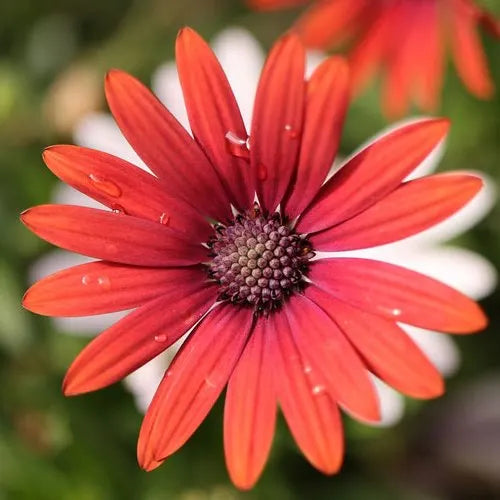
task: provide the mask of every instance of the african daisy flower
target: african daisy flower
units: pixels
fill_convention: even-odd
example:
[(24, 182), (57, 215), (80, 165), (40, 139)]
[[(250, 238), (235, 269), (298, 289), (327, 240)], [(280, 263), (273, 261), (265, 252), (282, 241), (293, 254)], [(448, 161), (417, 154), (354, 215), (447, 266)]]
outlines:
[[(352, 81), (355, 91), (362, 89), (376, 70), (382, 70), (385, 74), (383, 98), (386, 113), (390, 116), (403, 116), (412, 100), (422, 109), (432, 111), (437, 108), (443, 79), (445, 47), (449, 44), (454, 63), (461, 79), (469, 91), (477, 97), (484, 99), (491, 97), (493, 86), (477, 30), (478, 25), (483, 25), (496, 37), (500, 36), (500, 24), (471, 0), (317, 0), (297, 22), (296, 28), (306, 45), (313, 48), (328, 48), (347, 42), (353, 46), (350, 56), (352, 72)], [(309, 3), (308, 0), (249, 0), (250, 5), (261, 9), (278, 8)]]
[(24, 211), (22, 221), (35, 233), (53, 244), (100, 260), (58, 272), (34, 285), (24, 297), (24, 306), (38, 313), (57, 316), (88, 315), (127, 309), (135, 310), (91, 341), (71, 365), (63, 383), (64, 394), (74, 395), (95, 390), (116, 382), (156, 356), (192, 328), (190, 334), (166, 372), (143, 421), (138, 444), (138, 461), (145, 470), (153, 470), (184, 444), (197, 429), (227, 384), (224, 415), (224, 448), (230, 476), (239, 488), (250, 488), (261, 473), (271, 445), (278, 403), (299, 448), (313, 465), (327, 474), (338, 471), (343, 457), (343, 438), (339, 408), (362, 421), (378, 421), (380, 411), (370, 372), (411, 397), (428, 398), (442, 394), (443, 384), (440, 374), (399, 326), (399, 322), (444, 332), (467, 333), (483, 329), (487, 321), (479, 306), (465, 295), (433, 279), (389, 263), (354, 257), (317, 258), (314, 252), (345, 251), (380, 245), (411, 236), (447, 218), (471, 199), (481, 187), (481, 179), (471, 174), (449, 173), (402, 182), (443, 141), (449, 126), (445, 119), (425, 119), (393, 130), (354, 156), (330, 179), (324, 182), (336, 153), (348, 99), (348, 68), (337, 56), (324, 61), (305, 84), (303, 47), (295, 35), (286, 35), (274, 46), (262, 72), (256, 96), (249, 141), (243, 122), (226, 77), (208, 45), (193, 30), (183, 29), (178, 38), (175, 52), (193, 138), (143, 85), (122, 71), (112, 70), (106, 78), (106, 96), (112, 112), (125, 137), (156, 176), (108, 154), (76, 146), (53, 146), (43, 153), (48, 167), (64, 181), (113, 210), (48, 204)]

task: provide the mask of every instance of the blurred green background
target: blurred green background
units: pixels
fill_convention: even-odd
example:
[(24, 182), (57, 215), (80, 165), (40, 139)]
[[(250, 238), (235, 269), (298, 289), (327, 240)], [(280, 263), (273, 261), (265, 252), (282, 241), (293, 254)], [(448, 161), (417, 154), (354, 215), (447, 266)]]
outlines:
[[(489, 329), (480, 335), (457, 339), (464, 360), (459, 374), (448, 381), (448, 394), (439, 400), (425, 403), (410, 401), (404, 420), (393, 429), (366, 428), (346, 418), (347, 454), (341, 474), (328, 478), (315, 471), (298, 453), (282, 419), (279, 423), (270, 460), (258, 485), (250, 493), (240, 493), (231, 486), (225, 470), (222, 448), (222, 406), (221, 401), (192, 439), (162, 467), (153, 473), (142, 472), (136, 464), (135, 447), (141, 419), (130, 394), (119, 384), (88, 396), (65, 399), (59, 388), (66, 368), (88, 340), (59, 333), (50, 321), (22, 310), (20, 303), (30, 265), (50, 248), (18, 223), (18, 214), (26, 207), (49, 201), (56, 179), (42, 164), (40, 153), (45, 145), (72, 141), (71, 128), (86, 110), (105, 109), (101, 83), (106, 70), (112, 66), (128, 70), (147, 83), (155, 67), (172, 57), (176, 32), (182, 25), (191, 25), (208, 39), (229, 24), (248, 27), (266, 49), (279, 34), (290, 25), (298, 11), (252, 14), (237, 0), (18, 0), (0, 5), (0, 225), (3, 234), (0, 240), (0, 499), (180, 499), (187, 500), (248, 498), (261, 499), (449, 499), (500, 498), (500, 291), (483, 302), (492, 322)], [(480, 169), (500, 183), (500, 98), (482, 103), (466, 93), (452, 69), (446, 75), (442, 112), (453, 124), (447, 151), (439, 169)], [(352, 104), (342, 142), (342, 154), (346, 154), (383, 126), (375, 85)], [(500, 210), (497, 205), (483, 222), (459, 241), (461, 245), (476, 250), (500, 268)], [(500, 87), (500, 46), (490, 38), (483, 37), (496, 85)], [(497, 0), (481, 3), (500, 13)], [(67, 88), (74, 90), (77, 99), (66, 97)], [(462, 412), (468, 405), (478, 411), (472, 412)]]

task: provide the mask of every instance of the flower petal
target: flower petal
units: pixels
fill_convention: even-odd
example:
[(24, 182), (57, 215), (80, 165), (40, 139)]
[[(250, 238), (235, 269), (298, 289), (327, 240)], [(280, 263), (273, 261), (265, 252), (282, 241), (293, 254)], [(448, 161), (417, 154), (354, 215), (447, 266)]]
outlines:
[[(138, 154), (148, 166), (164, 183), (164, 187), (170, 195), (180, 197), (198, 209), (202, 214), (209, 215), (220, 220), (224, 220), (231, 215), (229, 201), (211, 164), (192, 138), (173, 116), (145, 86), (133, 77), (119, 70), (112, 70), (107, 74), (105, 90), (108, 103), (114, 117), (123, 133)], [(198, 182), (191, 182), (194, 178)]]
[(443, 81), (444, 57), (445, 42), (443, 30), (440, 25), (439, 12), (440, 5), (436, 2), (419, 2), (413, 7), (419, 9), (419, 16), (421, 20), (418, 27), (419, 33), (415, 55), (415, 65), (418, 69), (415, 75), (414, 88), (416, 98), (421, 108), (429, 112), (433, 111), (438, 107)]
[(51, 275), (34, 284), (26, 293), (23, 299), (23, 306), (31, 311), (48, 316), (82, 316), (100, 314), (135, 308), (173, 289), (182, 288), (186, 294), (194, 287), (201, 287), (207, 277), (200, 266), (183, 268), (142, 268), (120, 265), (107, 262), (92, 262), (69, 268)]
[(356, 27), (360, 20), (360, 16), (371, 17), (371, 12), (376, 6), (376, 2), (369, 0), (330, 0), (317, 2), (311, 6), (299, 20), (295, 27), (305, 44), (309, 48), (327, 48), (337, 44), (345, 40), (349, 35), (351, 30)]
[(236, 100), (223, 70), (209, 45), (191, 28), (183, 28), (179, 33), (176, 44), (176, 60), (191, 127), (194, 136), (214, 166), (227, 192), (231, 194), (231, 202), (239, 209), (248, 209), (254, 201), (254, 191), (253, 180), (247, 159), (234, 155), (229, 151), (226, 136), (229, 132), (246, 142), (247, 134)]
[(428, 119), (406, 125), (382, 137), (355, 156), (323, 186), (316, 197), (300, 218), (297, 227), (299, 232), (312, 232), (330, 227), (356, 215), (372, 205), (395, 189), (405, 177), (425, 159), (445, 136), (449, 127), (449, 122), (444, 119)]
[(339, 57), (330, 57), (316, 69), (307, 85), (304, 127), (296, 177), (292, 184), (290, 197), (286, 200), (286, 214), (292, 218), (301, 213), (314, 197), (327, 175), (332, 166), (337, 152), (349, 98), (349, 71), (345, 60)]
[(181, 266), (195, 264), (206, 259), (206, 250), (200, 245), (191, 244), (180, 238), (179, 234), (159, 223), (126, 215), (88, 208), (64, 205), (41, 205), (22, 212), (21, 220), (28, 228), (40, 237), (62, 248), (96, 258), (119, 263), (143, 266)]
[(278, 399), (290, 430), (297, 444), (309, 462), (318, 469), (327, 474), (332, 474), (338, 471), (341, 465), (344, 451), (342, 425), (338, 408), (325, 389), (324, 380), (319, 373), (309, 369), (309, 365), (306, 360), (302, 359), (285, 316), (279, 313), (268, 317), (274, 334), (271, 338), (274, 364), (274, 377)]
[(160, 385), (142, 424), (138, 445), (138, 459), (141, 466), (148, 471), (154, 468), (185, 443), (201, 423), (222, 391), (236, 364), (244, 347), (252, 326), (252, 310), (245, 308), (236, 308), (231, 304), (223, 303), (207, 315), (185, 342), (178, 354), (174, 359)]
[(275, 425), (277, 404), (272, 375), (274, 370), (270, 349), (270, 337), (276, 333), (269, 330), (269, 323), (264, 317), (257, 321), (256, 326), (229, 381), (226, 396), (224, 412), (224, 447), (227, 466), (232, 481), (240, 489), (249, 489), (254, 485), (261, 473), (270, 451)]
[(374, 388), (366, 370), (358, 355), (346, 339), (342, 332), (321, 308), (312, 301), (302, 295), (296, 295), (290, 299), (285, 309), (293, 337), (300, 352), (310, 360), (312, 364), (318, 368), (327, 382), (327, 390), (341, 407), (357, 418), (367, 421), (376, 421), (380, 419), (378, 403)]
[(275, 209), (282, 199), (290, 182), (295, 168), (301, 140), (304, 109), (305, 89), (304, 73), (305, 69), (305, 55), (303, 46), (295, 35), (289, 34), (281, 38), (273, 47), (262, 72), (257, 92), (252, 123), (250, 152), (252, 169), (257, 180), (257, 194), (262, 205), (271, 212)]
[(456, 1), (449, 6), (448, 13), (451, 25), (450, 30), (452, 49), (452, 54), (455, 65), (462, 80), (471, 93), (480, 98), (486, 99), (492, 96), (494, 89), (487, 62), (477, 30), (477, 26), (482, 14), (473, 4), (463, 1)]
[(404, 183), (381, 200), (356, 216), (332, 228), (327, 229), (310, 237), (315, 250), (338, 251), (372, 247), (399, 240), (420, 232), (446, 219), (465, 205), (478, 193), (482, 186), (482, 179), (471, 175), (446, 173), (427, 177)]
[(436, 397), (442, 394), (444, 390), (443, 381), (438, 371), (400, 327), (394, 322), (350, 306), (316, 287), (312, 286), (307, 288), (305, 294), (323, 309), (340, 328), (361, 355), (371, 370), (384, 381), (398, 390), (410, 396), (420, 398), (429, 398)]
[(424, 328), (453, 333), (470, 333), (484, 329), (487, 323), (487, 319), (480, 307), (473, 301), (461, 293), (439, 282), (418, 273), (386, 263), (371, 260), (351, 258), (335, 258), (331, 259), (322, 259), (313, 263), (308, 276), (316, 284), (337, 298), (363, 310), (384, 317)]
[(74, 395), (96, 390), (111, 384), (121, 379), (161, 353), (178, 339), (198, 321), (214, 302), (216, 293), (212, 284), (203, 287), (191, 288), (190, 293), (186, 295), (187, 287), (180, 286), (138, 308), (94, 339), (77, 357), (68, 370), (63, 385), (64, 395)]
[(195, 209), (177, 197), (168, 196), (161, 182), (156, 178), (122, 159), (97, 151), (76, 146), (63, 145), (47, 148), (42, 155), (49, 169), (63, 181), (112, 209), (134, 216), (160, 222), (196, 241), (205, 242), (212, 232), (211, 227)]

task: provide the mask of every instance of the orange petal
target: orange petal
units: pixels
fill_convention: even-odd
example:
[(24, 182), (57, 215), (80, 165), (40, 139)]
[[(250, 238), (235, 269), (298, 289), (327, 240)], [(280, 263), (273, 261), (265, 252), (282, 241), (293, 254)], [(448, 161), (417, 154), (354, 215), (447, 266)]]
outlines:
[(262, 471), (270, 451), (275, 425), (277, 404), (273, 381), (273, 367), (270, 349), (270, 337), (276, 333), (269, 330), (269, 322), (264, 318), (260, 318), (229, 381), (226, 396), (224, 412), (224, 447), (227, 466), (232, 481), (238, 488), (247, 490), (253, 487)]

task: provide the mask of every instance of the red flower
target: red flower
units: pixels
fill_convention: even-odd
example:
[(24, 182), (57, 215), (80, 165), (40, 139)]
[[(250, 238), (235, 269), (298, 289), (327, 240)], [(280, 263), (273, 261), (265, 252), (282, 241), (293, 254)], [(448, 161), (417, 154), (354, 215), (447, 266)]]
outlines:
[(482, 329), (487, 321), (478, 305), (462, 294), (430, 278), (390, 264), (356, 258), (312, 259), (315, 251), (341, 251), (386, 243), (414, 234), (448, 217), (470, 200), (481, 187), (480, 178), (452, 172), (404, 182), (405, 177), (441, 142), (449, 130), (446, 119), (427, 119), (400, 128), (380, 138), (349, 160), (335, 176), (323, 183), (337, 150), (348, 99), (348, 69), (343, 59), (331, 57), (304, 83), (304, 49), (294, 35), (285, 36), (275, 45), (264, 68), (256, 98), (249, 151), (245, 146), (246, 132), (226, 77), (208, 45), (194, 31), (184, 28), (177, 39), (177, 61), (194, 140), (144, 86), (128, 74), (113, 69), (106, 78), (106, 94), (111, 111), (128, 140), (156, 176), (108, 154), (75, 146), (52, 146), (43, 153), (46, 164), (62, 180), (113, 209), (109, 211), (72, 206), (44, 205), (23, 212), (22, 221), (36, 234), (54, 244), (101, 260), (64, 270), (35, 283), (23, 299), (25, 307), (40, 314), (71, 316), (135, 309), (91, 342), (70, 366), (63, 385), (65, 395), (79, 394), (111, 385), (162, 352), (188, 330), (195, 327), (164, 376), (144, 420), (138, 443), (138, 463), (147, 470), (154, 469), (189, 440), (227, 384), (224, 423), (224, 443), (229, 474), (238, 488), (251, 488), (261, 472), (271, 445), (278, 402), (300, 449), (311, 463), (325, 473), (337, 472), (343, 457), (343, 441), (339, 407), (363, 421), (379, 420), (378, 402), (368, 372), (372, 372), (406, 394), (423, 399), (438, 396), (444, 389), (439, 373), (400, 328), (396, 321), (452, 333), (465, 333)]
[[(384, 103), (386, 113), (392, 117), (404, 114), (412, 100), (422, 109), (432, 111), (437, 108), (442, 84), (445, 46), (449, 43), (456, 68), (464, 84), (473, 95), (485, 99), (491, 97), (494, 89), (477, 32), (477, 25), (482, 24), (496, 36), (500, 36), (500, 24), (470, 0), (317, 0), (301, 18), (295, 26), (306, 45), (313, 48), (326, 48), (347, 42), (353, 46), (350, 56), (354, 91), (361, 90), (376, 70), (383, 70), (385, 74)], [(277, 8), (307, 3), (307, 0), (249, 0), (250, 4), (260, 9)]]

